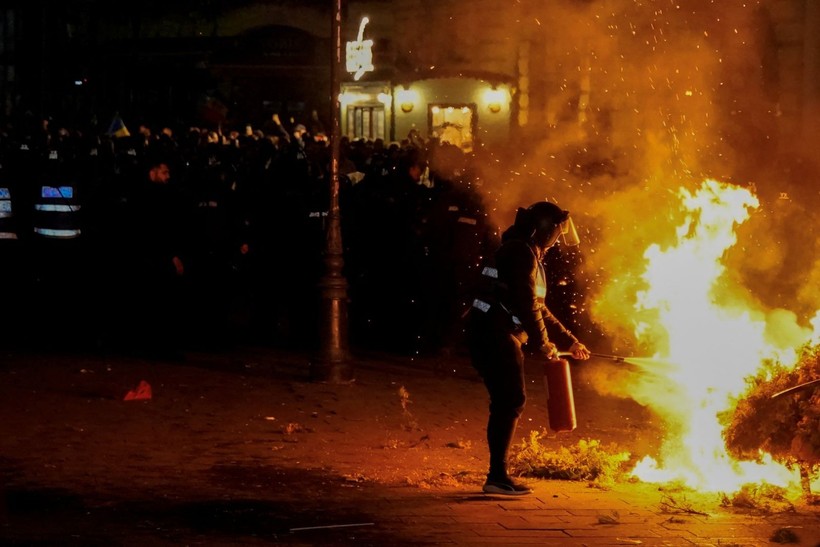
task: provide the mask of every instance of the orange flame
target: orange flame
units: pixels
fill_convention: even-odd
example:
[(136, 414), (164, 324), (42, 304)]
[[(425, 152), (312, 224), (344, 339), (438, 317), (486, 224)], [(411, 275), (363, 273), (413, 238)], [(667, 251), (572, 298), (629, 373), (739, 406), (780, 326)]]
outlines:
[(743, 392), (746, 378), (754, 374), (764, 359), (773, 358), (788, 366), (793, 366), (797, 358), (795, 349), (812, 338), (812, 329), (797, 325), (795, 314), (763, 310), (747, 290), (737, 284), (728, 273), (722, 259), (737, 242), (736, 228), (749, 219), (759, 202), (749, 189), (707, 179), (694, 192), (681, 188), (677, 194), (684, 212), (684, 220), (676, 229), (676, 242), (666, 247), (651, 244), (642, 255), (646, 264), (640, 279), (645, 288), (636, 294), (634, 332), (640, 342), (656, 351), (653, 359), (630, 360), (642, 370), (635, 384), (626, 388), (632, 397), (653, 409), (665, 421), (666, 433), (659, 455), (659, 463), (648, 456), (638, 463), (632, 474), (649, 482), (681, 481), (692, 487), (708, 491), (735, 491), (745, 483), (765, 481), (779, 486), (798, 481), (797, 475), (768, 458), (761, 464), (734, 461), (726, 452), (717, 415), (730, 407), (732, 398)]

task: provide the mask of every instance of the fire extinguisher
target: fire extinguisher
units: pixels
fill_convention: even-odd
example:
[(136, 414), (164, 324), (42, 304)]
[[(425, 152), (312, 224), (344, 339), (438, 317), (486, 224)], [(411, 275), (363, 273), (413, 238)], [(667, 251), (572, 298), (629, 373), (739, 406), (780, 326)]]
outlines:
[(565, 359), (557, 359), (555, 360), (547, 360), (544, 364), (544, 377), (548, 398), (547, 402), (549, 425), (554, 432), (570, 431), (574, 430), (577, 424), (569, 361)]

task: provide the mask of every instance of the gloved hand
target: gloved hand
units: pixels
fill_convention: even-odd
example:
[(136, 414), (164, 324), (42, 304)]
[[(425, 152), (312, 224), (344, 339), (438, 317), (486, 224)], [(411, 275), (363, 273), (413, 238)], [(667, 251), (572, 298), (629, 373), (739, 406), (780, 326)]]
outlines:
[(585, 345), (579, 342), (575, 342), (570, 348), (570, 352), (575, 360), (587, 360), (591, 356), (590, 352)]

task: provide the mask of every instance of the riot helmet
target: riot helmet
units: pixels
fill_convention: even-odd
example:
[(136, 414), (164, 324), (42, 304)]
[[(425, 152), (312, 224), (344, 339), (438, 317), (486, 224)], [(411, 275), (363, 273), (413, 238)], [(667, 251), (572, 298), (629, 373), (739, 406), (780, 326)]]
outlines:
[(526, 209), (519, 208), (516, 217), (515, 223), (530, 234), (530, 238), (535, 245), (544, 250), (548, 249), (556, 243), (560, 236), (564, 245), (574, 246), (579, 244), (579, 238), (573, 222), (568, 211), (562, 209), (552, 202), (541, 201), (533, 204)]

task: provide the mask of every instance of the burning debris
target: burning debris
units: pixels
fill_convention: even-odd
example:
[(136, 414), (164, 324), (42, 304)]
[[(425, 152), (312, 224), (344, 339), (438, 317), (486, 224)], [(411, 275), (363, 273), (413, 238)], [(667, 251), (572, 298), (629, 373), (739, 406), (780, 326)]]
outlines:
[(749, 484), (744, 486), (738, 491), (731, 495), (723, 495), (721, 501), (721, 505), (725, 507), (731, 507), (754, 510), (760, 511), (764, 513), (773, 513), (794, 511), (795, 507), (788, 498), (788, 491), (783, 488), (766, 484)]
[[(798, 357), (795, 349), (818, 335), (792, 311), (769, 308), (740, 272), (745, 258), (758, 256), (748, 250), (758, 244), (759, 229), (770, 229), (770, 220), (751, 188), (708, 179), (699, 185), (682, 185), (666, 208), (668, 218), (656, 227), (657, 241), (646, 246), (642, 259), (624, 269), (619, 280), (613, 280), (613, 290), (618, 289), (617, 303), (604, 294), (600, 304), (612, 307), (606, 313), (613, 323), (626, 318), (632, 327), (631, 344), (644, 348), (653, 357), (594, 380), (600, 390), (632, 398), (653, 410), (664, 423), (665, 437), (656, 458), (646, 457), (637, 464), (632, 474), (646, 482), (666, 483), (675, 480), (702, 491), (735, 492), (744, 484), (766, 482), (782, 486), (799, 481), (795, 472), (782, 464), (787, 460), (760, 456), (760, 445), (746, 444), (755, 456), (748, 461), (737, 461), (738, 452), (726, 451), (723, 425), (718, 417), (728, 411), (746, 387), (745, 379), (756, 374), (767, 360), (783, 363), (784, 371), (795, 366)], [(797, 375), (778, 384), (767, 396), (800, 383)], [(817, 431), (817, 414), (803, 410), (799, 419), (813, 420)], [(787, 446), (789, 450), (807, 450), (807, 439), (799, 446)], [(784, 403), (767, 399), (765, 408)], [(777, 411), (782, 418), (788, 413)]]
[(797, 365), (789, 369), (777, 362), (767, 361), (755, 377), (749, 378), (749, 388), (739, 399), (733, 411), (723, 414), (723, 420), (727, 426), (724, 432), (727, 449), (733, 457), (745, 460), (760, 461), (763, 453), (770, 454), (774, 460), (788, 467), (799, 469), (802, 489), (805, 495), (811, 497), (811, 482), (820, 474), (820, 388), (789, 391), (792, 387), (810, 383), (820, 377), (820, 345), (812, 346), (807, 345), (802, 350)]
[(402, 410), (402, 416), (405, 421), (404, 428), (407, 431), (414, 431), (419, 430), (419, 426), (415, 417), (409, 409), (409, 405), (412, 404), (409, 392), (404, 386), (400, 386), (398, 393), (399, 400)]

